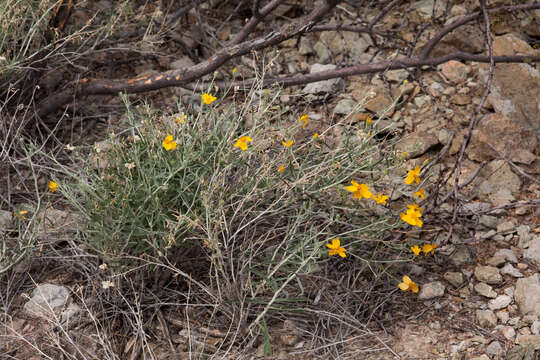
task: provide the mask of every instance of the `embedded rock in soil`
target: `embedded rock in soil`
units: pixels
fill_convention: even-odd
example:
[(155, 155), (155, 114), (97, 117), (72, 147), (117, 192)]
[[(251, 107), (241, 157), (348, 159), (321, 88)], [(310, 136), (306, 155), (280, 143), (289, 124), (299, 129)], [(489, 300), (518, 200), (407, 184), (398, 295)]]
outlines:
[(437, 281), (429, 283), (423, 285), (419, 294), (418, 297), (421, 300), (427, 300), (442, 296), (444, 295), (445, 287), (441, 282)]
[(526, 314), (532, 314), (540, 316), (540, 274), (537, 273), (533, 275), (525, 278), (518, 279), (516, 283), (515, 295), (515, 301), (518, 305), (521, 313), (525, 315)]
[(13, 219), (13, 215), (11, 211), (0, 210), (0, 231), (4, 231), (11, 227)]
[(533, 263), (535, 266), (540, 267), (540, 238), (535, 238), (535, 239), (529, 242), (528, 245), (528, 249), (524, 251), (523, 258)]
[(464, 278), (462, 273), (460, 272), (446, 272), (444, 275), (444, 279), (447, 281), (456, 288), (460, 286), (464, 283)]
[(506, 295), (499, 295), (494, 299), (489, 301), (488, 306), (490, 310), (499, 310), (505, 308), (511, 303), (512, 299), (510, 296)]
[(531, 346), (536, 350), (540, 350), (540, 335), (518, 335), (516, 341), (517, 344), (524, 346)]
[(472, 256), (469, 247), (465, 245), (457, 245), (455, 251), (449, 256), (450, 260), (455, 266), (459, 266), (471, 263), (472, 261)]
[(438, 138), (434, 135), (429, 133), (415, 132), (410, 134), (403, 137), (396, 145), (396, 149), (399, 153), (406, 152), (406, 159), (414, 158), (419, 156), (425, 153), (432, 147), (438, 144)]
[(501, 274), (506, 275), (508, 275), (516, 278), (520, 278), (524, 276), (519, 270), (515, 268), (510, 264), (506, 264), (501, 270)]
[(55, 311), (64, 307), (69, 300), (69, 290), (65, 287), (52, 284), (41, 284), (36, 287), (31, 294), (31, 298), (24, 306), (24, 310), (30, 314), (36, 316), (47, 318), (51, 316), (51, 311)]
[(493, 311), (489, 310), (477, 310), (476, 313), (476, 317), (478, 322), (480, 326), (485, 327), (492, 327), (496, 325), (497, 323), (497, 318)]
[(496, 256), (502, 256), (508, 261), (512, 263), (517, 264), (518, 260), (517, 256), (516, 256), (512, 250), (508, 249), (500, 249), (493, 255)]
[(471, 71), (470, 67), (458, 61), (451, 60), (447, 62), (440, 65), (439, 68), (442, 73), (447, 79), (456, 84), (461, 83), (466, 81)]
[[(488, 98), (489, 103), (493, 106), (496, 112), (505, 116), (509, 119), (525, 128), (529, 128), (538, 133), (540, 130), (540, 103), (538, 99), (540, 92), (540, 71), (525, 63), (514, 64), (498, 64), (495, 68), (491, 92)], [(534, 55), (538, 52), (532, 48), (523, 40), (513, 34), (506, 34), (506, 35), (495, 37), (493, 43), (494, 55), (514, 55), (518, 54), (529, 55)], [(487, 80), (489, 64), (479, 64), (480, 74), (484, 81)]]
[[(304, 93), (310, 94), (331, 93), (335, 93), (338, 89), (342, 87), (343, 83), (343, 79), (339, 78), (335, 78), (337, 79), (332, 79), (310, 83), (305, 86), (303, 90)], [(316, 73), (324, 71), (333, 70), (336, 68), (336, 65), (330, 64), (326, 65), (318, 64), (313, 64), (310, 69), (310, 74)]]
[[(536, 148), (538, 143), (537, 136), (533, 130), (529, 127), (524, 127), (518, 123), (500, 114), (493, 113), (485, 115), (479, 122), (477, 127), (472, 133), (471, 141), (466, 151), (469, 158), (476, 161), (486, 161), (501, 157), (497, 151), (513, 161), (520, 163), (531, 163), (535, 158), (523, 156), (523, 152), (532, 153)], [(495, 149), (493, 150), (490, 145)]]
[(488, 196), (496, 193), (502, 189), (507, 189), (512, 195), (516, 195), (519, 191), (522, 183), (520, 177), (512, 171), (510, 165), (503, 160), (494, 160), (484, 167), (480, 172), (477, 178), (472, 184), (479, 184), (476, 192), (478, 196)]
[(475, 269), (474, 275), (478, 281), (484, 282), (488, 284), (500, 284), (503, 280), (498, 268), (491, 266), (484, 266), (479, 265)]
[(474, 287), (475, 292), (480, 295), (489, 298), (495, 298), (497, 297), (497, 293), (493, 290), (493, 288), (485, 283), (481, 282), (478, 282)]

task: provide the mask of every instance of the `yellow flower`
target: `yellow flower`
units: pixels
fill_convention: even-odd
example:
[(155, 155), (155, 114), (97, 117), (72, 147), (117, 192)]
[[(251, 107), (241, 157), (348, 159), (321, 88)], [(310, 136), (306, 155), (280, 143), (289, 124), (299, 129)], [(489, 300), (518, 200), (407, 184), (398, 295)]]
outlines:
[(400, 212), (400, 216), (402, 220), (413, 226), (415, 226), (422, 227), (423, 223), (420, 219), (421, 215), (422, 217), (421, 211), (422, 210), (417, 207), (419, 206), (415, 204), (413, 205), (408, 205), (409, 209), (407, 210), (406, 214)]
[(411, 204), (407, 205), (407, 206), (409, 210), (410, 209), (420, 213), (423, 212), (424, 209), (420, 208), (418, 204)]
[(376, 202), (378, 204), (386, 204), (388, 197), (389, 196), (384, 195), (381, 193), (380, 192), (376, 198), (373, 194), (372, 197)]
[(436, 244), (424, 244), (422, 248), (422, 252), (426, 255), (429, 253), (432, 253), (430, 254), (434, 255), (434, 251), (437, 246)]
[(418, 254), (422, 251), (421, 249), (418, 245), (416, 245), (410, 248), (415, 255), (420, 255)]
[(213, 94), (203, 93), (201, 96), (204, 103), (206, 104), (210, 104), (216, 100), (217, 98), (212, 95)]
[(57, 191), (58, 185), (57, 183), (51, 180), (50, 181), (48, 185), (49, 191), (51, 192), (55, 192)]
[(346, 249), (340, 246), (340, 241), (338, 238), (334, 238), (331, 243), (326, 243), (326, 246), (330, 249), (329, 252), (329, 256), (335, 255), (339, 255), (340, 257), (345, 258), (346, 256)]
[(302, 129), (304, 129), (305, 128), (307, 124), (309, 119), (309, 115), (307, 114), (305, 114), (300, 117), (299, 122), (300, 122), (304, 123), (302, 125)]
[(169, 134), (168, 134), (165, 139), (162, 143), (162, 146), (168, 151), (173, 150), (177, 147), (177, 143), (173, 140), (173, 135)]
[(288, 148), (292, 146), (294, 142), (295, 141), (291, 139), (291, 140), (286, 141), (282, 140), (282, 145)]
[(416, 166), (415, 169), (411, 170), (408, 170), (408, 174), (407, 176), (404, 180), (405, 183), (409, 185), (413, 184), (413, 182), (417, 182), (415, 183), (418, 184), (420, 183), (420, 179), (419, 174), (421, 170), (420, 167)]
[(417, 196), (423, 199), (425, 199), (425, 193), (424, 189), (422, 189), (414, 193), (414, 196)]
[(237, 71), (238, 70), (237, 67), (234, 67), (232, 71), (232, 72), (234, 75)]
[(243, 136), (239, 138), (234, 145), (235, 148), (239, 148), (238, 147), (243, 151), (247, 150), (248, 146), (248, 143), (252, 142), (252, 138), (251, 138), (248, 136)]
[(404, 159), (407, 155), (407, 152), (402, 152), (402, 156)]
[(280, 173), (284, 172), (285, 169), (283, 165), (280, 165), (279, 170)]
[(350, 181), (352, 185), (348, 186), (344, 186), (346, 190), (353, 193), (354, 197), (360, 199), (364, 198), (368, 199), (372, 197), (373, 195), (370, 191), (368, 186), (365, 184), (359, 184), (353, 180)]
[(402, 282), (398, 284), (398, 286), (401, 290), (406, 291), (411, 291), (415, 293), (418, 293), (419, 289), (417, 284), (412, 281), (407, 275), (404, 275), (402, 279)]
[(180, 117), (176, 117), (174, 121), (177, 124), (181, 123), (185, 123), (186, 118), (187, 120), (187, 115), (185, 114), (184, 113), (180, 119)]
[(25, 215), (29, 212), (26, 210), (21, 210), (17, 212), (16, 211), (15, 216), (19, 219), (25, 220), (27, 219)]
[(367, 116), (366, 121), (365, 119), (366, 123), (367, 124), (371, 124), (372, 122), (372, 120), (370, 116)]
[(316, 140), (319, 136), (320, 135), (316, 132), (315, 134), (314, 132), (313, 139)]

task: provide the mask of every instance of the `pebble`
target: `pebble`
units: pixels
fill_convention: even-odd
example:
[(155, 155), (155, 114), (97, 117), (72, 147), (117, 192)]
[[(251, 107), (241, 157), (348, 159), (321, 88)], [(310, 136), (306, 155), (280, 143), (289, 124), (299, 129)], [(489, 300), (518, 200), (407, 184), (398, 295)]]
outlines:
[(509, 315), (508, 311), (507, 311), (501, 310), (503, 311), (498, 311), (496, 314), (497, 317), (502, 324), (506, 324), (509, 319)]
[(497, 297), (497, 293), (493, 290), (491, 286), (487, 285), (486, 283), (480, 282), (481, 283), (477, 283), (474, 287), (475, 292), (480, 295), (489, 298), (495, 298)]
[(491, 266), (484, 266), (478, 265), (480, 266), (476, 266), (474, 274), (477, 280), (489, 284), (500, 284), (503, 280), (498, 268)]
[(509, 326), (504, 326), (501, 330), (501, 332), (505, 338), (509, 340), (513, 340), (515, 338), (516, 334), (515, 330), (513, 327)]
[(460, 286), (464, 283), (464, 278), (462, 273), (460, 272), (446, 272), (444, 275), (444, 279), (449, 282), (452, 286), (456, 287), (456, 288)]
[(502, 256), (508, 261), (515, 264), (518, 262), (518, 258), (517, 257), (513, 251), (509, 249), (500, 249), (493, 255), (496, 256)]
[(490, 310), (499, 310), (505, 308), (512, 302), (512, 298), (510, 296), (506, 295), (500, 295), (493, 299), (488, 302), (488, 306)]
[(476, 313), (476, 317), (478, 322), (480, 326), (485, 327), (491, 327), (496, 325), (497, 323), (497, 318), (493, 312), (494, 311), (488, 310), (477, 310)]
[(488, 355), (496, 356), (500, 356), (503, 355), (504, 351), (503, 347), (501, 345), (498, 341), (493, 341), (487, 346), (485, 350)]
[(530, 328), (531, 329), (531, 333), (535, 335), (539, 335), (540, 333), (540, 320), (539, 322), (538, 320), (533, 322)]
[(511, 277), (519, 278), (524, 276), (519, 270), (515, 268), (510, 264), (506, 264), (501, 270), (501, 274), (506, 275), (513, 276)]
[(503, 256), (491, 256), (486, 262), (488, 265), (496, 267), (500, 267), (504, 265), (506, 261), (505, 257)]

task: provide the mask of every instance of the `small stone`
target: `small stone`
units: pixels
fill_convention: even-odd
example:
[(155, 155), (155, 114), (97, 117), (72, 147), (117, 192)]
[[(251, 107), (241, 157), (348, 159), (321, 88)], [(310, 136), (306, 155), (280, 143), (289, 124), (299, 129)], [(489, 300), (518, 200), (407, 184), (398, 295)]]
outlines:
[(313, 53), (313, 44), (311, 40), (311, 38), (304, 36), (300, 38), (299, 53), (302, 55), (308, 55)]
[(540, 321), (537, 320), (532, 323), (530, 329), (531, 327), (531, 333), (534, 335), (539, 335), (540, 333)]
[(517, 344), (525, 346), (531, 346), (536, 350), (540, 350), (540, 335), (518, 335), (516, 341)]
[(521, 346), (517, 345), (510, 349), (508, 352), (505, 360), (535, 360), (534, 352), (535, 352), (533, 347), (531, 346)]
[(507, 323), (508, 323), (508, 325), (512, 326), (516, 326), (519, 322), (520, 318), (518, 317), (512, 317), (514, 318), (510, 318)]
[(509, 314), (508, 312), (503, 310), (504, 311), (498, 311), (496, 314), (497, 317), (502, 324), (506, 324), (509, 319)]
[(538, 316), (535, 314), (527, 314), (529, 315), (524, 315), (522, 321), (525, 323), (529, 325), (532, 325), (533, 322), (538, 320)]
[(427, 300), (442, 296), (444, 295), (445, 288), (443, 284), (439, 281), (435, 281), (435, 282), (428, 283), (423, 285), (418, 296), (419, 299), (423, 300)]
[(490, 310), (499, 310), (505, 308), (511, 303), (512, 299), (510, 296), (506, 295), (499, 295), (494, 299), (489, 301), (488, 306)]
[(517, 231), (517, 229), (515, 229), (516, 223), (517, 222), (513, 219), (511, 220), (500, 223), (497, 227), (497, 232), (502, 234), (513, 233)]
[[(344, 84), (343, 79), (338, 78), (336, 79), (332, 79), (326, 80), (310, 83), (305, 86), (303, 90), (304, 93), (309, 94), (334, 93)], [(336, 69), (336, 65), (330, 64), (326, 65), (320, 64), (313, 64), (310, 68), (310, 74)]]
[(431, 323), (430, 322), (429, 327), (432, 329), (438, 332), (441, 330), (441, 325), (439, 321), (435, 321)]
[(447, 281), (456, 288), (462, 285), (464, 282), (463, 274), (460, 272), (446, 272), (444, 275), (444, 279)]
[(515, 330), (513, 327), (509, 326), (504, 326), (501, 330), (501, 332), (505, 338), (509, 340), (513, 340), (515, 338), (516, 334)]
[(69, 291), (66, 287), (52, 284), (40, 284), (33, 291), (30, 299), (24, 306), (25, 311), (26, 311), (32, 315), (41, 317), (48, 318), (52, 315), (51, 312), (64, 307), (70, 298)]
[(496, 325), (497, 323), (497, 318), (493, 312), (494, 311), (488, 310), (477, 310), (476, 313), (476, 317), (478, 322), (480, 326), (485, 327), (492, 327)]
[(488, 284), (500, 284), (503, 280), (498, 268), (491, 266), (477, 266), (475, 269), (475, 276), (478, 281), (484, 282)]
[(512, 250), (508, 249), (500, 249), (493, 255), (496, 256), (503, 256), (506, 260), (515, 264), (518, 262), (517, 256), (516, 256)]
[(354, 111), (355, 107), (359, 104), (354, 100), (350, 99), (341, 99), (337, 104), (335, 108), (334, 107), (334, 112), (335, 114), (346, 115), (350, 114)]
[(522, 225), (518, 226), (517, 231), (519, 238), (518, 247), (522, 248), (527, 248), (532, 237), (531, 238), (530, 231), (530, 227), (526, 225)]
[(472, 261), (472, 256), (470, 250), (467, 246), (463, 245), (459, 246), (456, 246), (456, 250), (450, 255), (450, 260), (455, 266), (459, 266), (471, 263)]
[(528, 243), (528, 247), (523, 254), (524, 259), (528, 260), (529, 261), (538, 267), (540, 267), (540, 237), (538, 237)]
[(497, 297), (497, 293), (492, 289), (492, 287), (482, 282), (478, 282), (474, 287), (475, 292), (480, 295), (489, 298), (495, 298)]
[(497, 217), (493, 216), (485, 215), (481, 215), (479, 218), (479, 224), (480, 224), (488, 228), (494, 229), (497, 227), (498, 221), (499, 221)]
[(485, 350), (488, 355), (497, 356), (501, 356), (504, 354), (504, 350), (501, 344), (497, 341), (493, 341), (487, 346)]
[(401, 139), (396, 145), (396, 150), (401, 153), (406, 151), (406, 159), (414, 158), (419, 156), (425, 153), (431, 148), (439, 143), (438, 138), (434, 135), (430, 133), (417, 132), (413, 132), (406, 136)]
[(496, 267), (500, 267), (504, 265), (506, 261), (505, 257), (503, 256), (492, 256), (494, 257), (490, 257), (486, 262), (488, 265)]
[(504, 293), (513, 299), (514, 298), (515, 288), (514, 286), (512, 286), (505, 288), (503, 291)]
[(442, 73), (446, 78), (454, 83), (461, 83), (467, 80), (468, 75), (471, 71), (470, 67), (458, 61), (452, 60), (447, 62), (440, 65), (439, 68)]
[(13, 219), (13, 215), (11, 211), (0, 210), (0, 232), (3, 231), (7, 231), (7, 229), (11, 227)]
[(516, 278), (520, 278), (524, 276), (519, 270), (515, 268), (510, 264), (506, 264), (501, 270), (501, 274), (506, 275), (508, 275)]
[(518, 269), (522, 270), (526, 270), (528, 267), (528, 265), (524, 263), (518, 263), (517, 265)]
[(533, 275), (525, 278), (518, 279), (516, 283), (515, 298), (516, 303), (517, 303), (522, 314), (534, 314), (540, 317), (540, 274), (537, 273)]

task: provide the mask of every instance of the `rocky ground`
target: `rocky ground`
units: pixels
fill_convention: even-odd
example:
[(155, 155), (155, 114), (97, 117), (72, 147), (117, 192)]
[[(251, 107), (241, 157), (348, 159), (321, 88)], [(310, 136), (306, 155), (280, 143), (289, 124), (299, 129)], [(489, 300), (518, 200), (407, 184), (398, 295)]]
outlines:
[[(482, 166), (477, 178), (461, 190), (460, 222), (455, 224), (450, 238), (444, 230), (422, 238), (433, 239), (438, 246), (433, 257), (420, 257), (408, 267), (412, 273), (425, 279), (418, 294), (411, 300), (421, 304), (422, 311), (408, 314), (407, 322), (397, 323), (379, 335), (388, 348), (381, 346), (371, 354), (359, 351), (356, 338), (344, 339), (351, 354), (342, 358), (391, 359), (497, 359), (530, 360), (540, 357), (540, 208), (537, 201), (540, 197), (540, 71), (530, 64), (497, 64), (491, 90), (461, 164), (463, 182)], [(446, 174), (454, 165), (475, 107), (479, 104), (487, 82), (489, 65), (451, 61), (436, 68), (427, 68), (414, 78), (407, 70), (388, 71), (382, 74), (330, 80), (284, 90), (280, 97), (281, 103), (307, 111), (312, 119), (328, 123), (348, 116), (350, 122), (361, 122), (371, 115), (377, 128), (399, 138), (396, 149), (407, 154), (404, 169), (423, 164), (428, 159), (433, 162), (426, 189), (427, 195), (437, 189), (438, 173)], [(324, 33), (286, 41), (274, 53), (272, 68), (276, 74), (305, 71), (315, 72), (336, 67), (331, 62), (366, 62), (384, 59), (392, 54), (376, 54), (369, 37), (352, 34)], [(20, 311), (10, 315), (2, 333), (36, 339), (53, 327), (55, 321), (39, 320), (59, 316), (62, 324), (81, 311), (82, 304), (58, 272), (40, 280), (31, 294), (17, 296)], [(495, 55), (512, 54), (540, 54), (527, 43), (521, 32), (526, 29), (509, 26), (495, 29), (493, 48)], [(277, 358), (300, 358), (308, 345), (292, 321), (287, 321), (272, 334), (280, 347)], [(466, 45), (478, 53), (486, 50), (478, 29), (471, 26), (449, 36), (437, 51), (443, 52)], [(39, 359), (39, 352), (19, 341), (0, 340), (0, 346), (16, 346), (18, 359)], [(67, 226), (72, 216), (60, 210), (51, 209), (45, 216), (52, 222), (46, 232)], [(187, 91), (176, 89), (162, 90), (160, 95), (165, 103), (191, 96)], [(178, 68), (193, 64), (187, 56), (176, 60), (160, 59), (159, 68)], [(400, 178), (388, 178), (395, 187), (392, 200), (405, 196), (408, 191)], [(449, 222), (452, 218), (453, 204), (446, 203), (434, 214)], [(0, 228), (10, 228), (14, 222), (13, 213), (0, 210)], [(140, 74), (159, 70), (155, 62), (140, 62), (134, 70)], [(248, 72), (251, 60), (246, 57), (238, 64), (239, 72)], [(180, 347), (190, 335), (180, 332), (174, 345)], [(463, 6), (455, 5), (450, 12), (456, 16), (467, 12)], [(31, 264), (21, 264), (14, 271), (22, 273), (30, 270)], [(80, 332), (74, 342), (85, 343), (86, 335)], [(121, 125), (113, 117), (107, 128)], [(110, 97), (105, 102), (118, 104), (118, 98)], [(454, 183), (452, 179), (442, 190), (449, 191)], [(262, 357), (261, 347), (250, 358)], [(44, 311), (44, 303), (48, 305), (57, 312)], [(363, 108), (357, 106), (365, 100), (366, 93), (369, 97)], [(303, 96), (306, 102), (297, 102), (298, 96)], [(230, 30), (221, 34), (226, 39), (230, 34)]]

